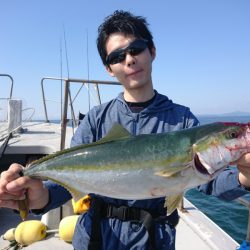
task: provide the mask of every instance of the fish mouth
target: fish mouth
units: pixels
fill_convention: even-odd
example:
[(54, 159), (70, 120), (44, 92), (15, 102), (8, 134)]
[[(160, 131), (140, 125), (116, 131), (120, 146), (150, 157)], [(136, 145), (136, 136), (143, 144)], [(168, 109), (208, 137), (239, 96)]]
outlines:
[(202, 164), (198, 155), (199, 154), (195, 154), (194, 157), (194, 166), (195, 168), (200, 174), (205, 175), (210, 175), (206, 167)]
[(193, 164), (195, 169), (200, 176), (207, 179), (213, 179), (214, 177), (215, 176), (225, 168), (223, 168), (215, 170), (204, 161), (199, 153), (196, 153), (194, 156), (194, 164)]

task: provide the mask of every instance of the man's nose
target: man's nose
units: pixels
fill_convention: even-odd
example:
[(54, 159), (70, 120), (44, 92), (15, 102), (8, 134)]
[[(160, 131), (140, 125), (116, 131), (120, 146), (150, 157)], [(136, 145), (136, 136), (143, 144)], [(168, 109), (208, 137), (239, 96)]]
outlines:
[(135, 64), (136, 62), (136, 58), (128, 53), (126, 53), (126, 58), (125, 56), (126, 64), (129, 68), (130, 66)]

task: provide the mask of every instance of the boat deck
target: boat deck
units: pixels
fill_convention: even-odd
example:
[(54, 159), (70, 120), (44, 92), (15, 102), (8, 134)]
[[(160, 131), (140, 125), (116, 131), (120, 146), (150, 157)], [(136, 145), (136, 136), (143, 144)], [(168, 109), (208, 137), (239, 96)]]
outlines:
[[(56, 123), (36, 122), (27, 122), (22, 124), (22, 132), (18, 133), (14, 133), (13, 137), (10, 140), (6, 149), (5, 154), (50, 154), (59, 150), (60, 148), (61, 129), (61, 125)], [(8, 136), (7, 127), (7, 123), (0, 123), (0, 139)], [(73, 133), (71, 128), (67, 127), (66, 137), (65, 144), (65, 148), (69, 147), (71, 138)]]
[[(187, 200), (185, 198), (184, 202), (184, 206), (187, 212), (180, 212), (180, 221), (177, 226), (176, 247), (177, 250), (187, 250), (185, 249), (194, 250), (234, 250), (240, 245), (236, 242), (213, 222)], [(56, 234), (47, 236), (46, 239), (35, 243), (23, 249), (40, 250), (44, 249), (49, 250), (59, 249), (66, 250), (71, 250), (73, 249), (72, 245), (61, 240)], [(13, 211), (5, 208), (0, 208), (0, 219), (1, 223), (0, 230), (0, 234), (2, 234), (8, 229), (17, 225), (21, 220), (18, 214), (13, 213)], [(0, 238), (0, 249), (2, 249), (7, 246), (8, 246), (8, 242)], [(30, 215), (28, 219), (40, 219), (40, 217)]]
[(185, 212), (180, 212), (180, 222), (177, 226), (176, 247), (177, 250), (187, 249), (192, 250), (206, 250), (210, 249), (215, 250), (235, 250), (239, 244), (234, 240), (218, 226), (190, 202), (186, 199), (184, 199), (184, 204)]

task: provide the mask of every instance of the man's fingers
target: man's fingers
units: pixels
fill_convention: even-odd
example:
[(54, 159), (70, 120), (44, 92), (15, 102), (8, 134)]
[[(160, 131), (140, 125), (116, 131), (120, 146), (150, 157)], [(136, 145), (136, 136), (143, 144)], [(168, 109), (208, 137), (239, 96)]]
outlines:
[(24, 192), (26, 191), (21, 189), (12, 191), (11, 188), (9, 191), (7, 188), (8, 183), (13, 181), (20, 177), (19, 173), (22, 169), (22, 166), (18, 164), (12, 164), (7, 171), (3, 171), (0, 176), (1, 181), (0, 182), (0, 195), (1, 199), (5, 200), (10, 199), (14, 199), (16, 200), (20, 198), (18, 197), (23, 198), (24, 196)]
[(9, 208), (17, 210), (19, 209), (18, 204), (18, 202), (14, 200), (0, 200), (0, 208), (2, 207)]
[(248, 154), (245, 154), (239, 159), (238, 164), (243, 165), (249, 166), (250, 168), (250, 153), (246, 153)]
[(7, 171), (3, 171), (0, 176), (1, 180), (0, 183), (0, 207), (5, 207), (14, 209), (18, 209), (18, 201), (23, 200), (26, 198), (26, 194), (28, 186), (32, 186), (31, 179), (28, 177), (21, 177), (20, 174), (23, 168), (21, 165), (17, 164), (12, 164)]
[(246, 166), (238, 164), (237, 166), (240, 172), (242, 172), (244, 174), (250, 174), (250, 167), (248, 166)]
[(19, 176), (20, 178), (20, 174), (18, 174), (22, 171), (23, 167), (21, 165), (14, 163), (16, 164), (12, 164), (7, 171), (3, 171), (0, 176), (1, 180), (4, 181), (10, 182), (11, 181), (18, 178)]
[(23, 191), (19, 193), (14, 195), (15, 194), (11, 194), (6, 192), (1, 194), (1, 200), (21, 200), (25, 199), (26, 196), (24, 191)]
[(249, 166), (250, 168), (250, 153), (247, 153), (245, 154), (238, 160), (230, 163), (230, 165), (238, 165)]
[(20, 191), (26, 189), (30, 186), (32, 185), (30, 183), (32, 182), (31, 178), (27, 177), (21, 177), (19, 178), (14, 180), (8, 183), (7, 182), (6, 188), (7, 192), (11, 192), (9, 193)]

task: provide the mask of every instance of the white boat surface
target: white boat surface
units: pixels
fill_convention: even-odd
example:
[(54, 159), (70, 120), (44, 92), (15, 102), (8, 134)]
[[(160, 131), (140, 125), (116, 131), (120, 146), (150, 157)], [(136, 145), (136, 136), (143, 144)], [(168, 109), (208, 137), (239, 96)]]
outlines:
[[(185, 212), (179, 211), (180, 216), (180, 220), (176, 228), (177, 232), (176, 241), (176, 250), (222, 250), (234, 250), (240, 245), (235, 241), (226, 233), (192, 204), (188, 200), (184, 199)], [(74, 250), (71, 244), (65, 242), (59, 238), (57, 234), (53, 234), (55, 235), (50, 235), (43, 240), (34, 243), (28, 246), (23, 249), (42, 250), (42, 249), (51, 250), (57, 249)], [(0, 230), (0, 234), (4, 233), (8, 229), (17, 225), (21, 220), (19, 215), (14, 213), (8, 209), (1, 208), (0, 211), (0, 219), (1, 223)], [(0, 238), (0, 249), (6, 247), (10, 243)], [(30, 216), (29, 219), (41, 219), (38, 217), (34, 217)]]
[[(9, 139), (3, 156), (0, 160), (0, 172), (12, 162), (15, 161), (23, 164), (27, 164), (27, 159), (31, 159), (56, 152), (63, 147), (69, 147), (73, 132), (72, 128), (66, 126), (68, 101), (64, 101), (64, 107), (67, 109), (63, 112), (65, 115), (60, 123), (50, 123), (46, 117), (45, 122), (24, 122), (21, 124), (22, 130), (14, 133)], [(234, 240), (218, 226), (190, 202), (184, 198), (184, 210), (180, 211), (180, 221), (177, 226), (176, 249), (181, 250), (187, 249), (192, 250), (205, 250), (209, 249), (216, 250), (234, 250), (240, 245)], [(61, 240), (55, 233), (42, 240), (24, 248), (25, 249), (66, 249), (73, 249), (72, 245)], [(66, 206), (62, 214), (61, 209), (56, 209), (41, 217), (29, 215), (30, 219), (40, 219), (47, 224), (49, 229), (57, 229), (61, 218), (66, 215), (70, 214), (72, 210)], [(20, 216), (9, 209), (4, 208), (0, 208), (0, 236), (8, 229), (12, 227), (16, 227), (21, 221)], [(5, 140), (2, 140), (2, 146), (7, 137), (5, 134), (8, 129), (8, 123), (0, 123), (0, 131)], [(66, 99), (68, 99), (68, 84), (71, 82), (83, 82), (86, 80), (64, 79), (65, 83), (65, 87)], [(0, 241), (0, 250), (9, 245), (9, 243), (1, 238)], [(100, 81), (92, 81), (96, 85)]]

